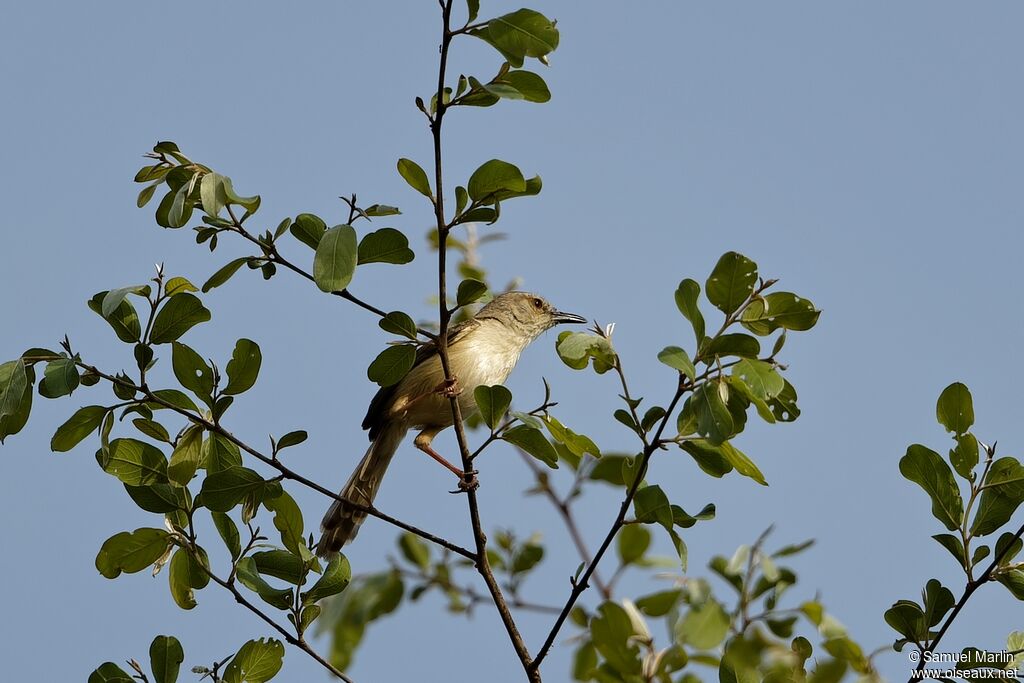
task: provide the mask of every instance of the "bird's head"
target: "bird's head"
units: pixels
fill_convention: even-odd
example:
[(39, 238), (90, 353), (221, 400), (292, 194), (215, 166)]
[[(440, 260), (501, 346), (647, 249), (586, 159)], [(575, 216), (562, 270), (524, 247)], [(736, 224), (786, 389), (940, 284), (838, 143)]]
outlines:
[(478, 312), (476, 319), (490, 318), (500, 321), (510, 329), (525, 334), (531, 341), (549, 329), (561, 323), (585, 323), (586, 319), (578, 315), (559, 311), (541, 296), (527, 292), (513, 291), (498, 295)]

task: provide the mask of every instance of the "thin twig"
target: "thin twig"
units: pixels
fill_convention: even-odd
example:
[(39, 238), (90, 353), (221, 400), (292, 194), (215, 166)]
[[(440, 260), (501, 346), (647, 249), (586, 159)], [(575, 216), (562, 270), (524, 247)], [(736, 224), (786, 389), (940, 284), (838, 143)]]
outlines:
[[(1009, 552), (1016, 542), (1024, 536), (1024, 525), (1022, 525), (1000, 552), (996, 553), (993, 559), (984, 572), (975, 579), (967, 582), (963, 593), (947, 617), (934, 639), (923, 649), (919, 662), (915, 669), (918, 673), (924, 669), (928, 659), (924, 654), (933, 652), (972, 594), (982, 585), (993, 579), (992, 575), (1002, 560)], [(912, 676), (907, 683), (912, 683), (918, 679)]]
[[(430, 125), (433, 142), (435, 183), (433, 200), (438, 238), (438, 266), (439, 332), (437, 336), (437, 350), (446, 381), (450, 383), (455, 379), (448, 354), (447, 332), (452, 313), (448, 307), (446, 274), (448, 227), (445, 219), (442, 165), (442, 125), (447, 106), (444, 100), (446, 72), (449, 48), (452, 40), (451, 15), (453, 0), (440, 0), (443, 24), (436, 94), (436, 113)], [(486, 536), (482, 527), (476, 491), (469, 486), (466, 495), (476, 548), (475, 565), (489, 591), (514, 648), (531, 682), (538, 683), (541, 679), (539, 672), (532, 665), (530, 654), (516, 624), (500, 587), (490, 567), (486, 550)], [(472, 458), (465, 432), (457, 396), (452, 395), (450, 401), (455, 431), (464, 471), (472, 473)]]
[[(588, 564), (592, 562), (593, 558), (580, 532), (572, 512), (569, 502), (558, 497), (546, 481), (542, 483), (540, 477), (544, 474), (532, 457), (520, 448), (516, 448), (525, 463), (531, 470), (539, 483), (541, 491), (559, 513), (582, 561)], [(595, 570), (593, 574), (594, 581), (605, 600), (612, 598), (611, 585), (603, 580)]]
[[(231, 206), (227, 207), (233, 223), (232, 230), (251, 242), (260, 247), (268, 254), (267, 259), (274, 263), (282, 266), (311, 281), (315, 282), (313, 275), (283, 257), (277, 250), (276, 246), (265, 244), (245, 229), (240, 221), (231, 212)], [(381, 317), (386, 317), (387, 312), (355, 296), (347, 288), (342, 290), (331, 293)], [(421, 328), (417, 328), (417, 332), (421, 335), (432, 340), (436, 338), (436, 334)]]
[(338, 678), (347, 683), (354, 683), (354, 681), (312, 649), (302, 636), (295, 636), (248, 600), (238, 589), (234, 582), (225, 581), (214, 574), (200, 562), (196, 563), (201, 567), (211, 580), (231, 592), (237, 602), (245, 607), (255, 614), (279, 633), (287, 642), (303, 651)]
[(421, 529), (384, 513), (372, 506), (360, 505), (342, 498), (337, 494), (289, 468), (280, 461), (262, 453), (240, 440), (221, 426), (212, 422), (197, 414), (181, 408), (159, 397), (147, 387), (137, 387), (82, 362), (78, 362), (77, 365), (112, 383), (138, 390), (144, 394), (146, 401), (156, 403), (181, 415), (210, 432), (219, 434), (265, 464), (279, 471), (284, 478), (294, 481), (314, 490), (334, 500), (342, 501), (347, 505), (450, 550), (470, 560), (476, 560), (477, 554), (444, 538)]
[(687, 389), (683, 376), (681, 376), (675, 394), (659, 424), (652, 440), (648, 444), (644, 436), (645, 445), (641, 458), (640, 467), (622, 503), (612, 526), (595, 555), (593, 561), (589, 563), (580, 577), (574, 581), (571, 593), (536, 657), (530, 665), (533, 670), (537, 669), (550, 650), (558, 633), (579, 597), (586, 589), (598, 565), (622, 526), (630, 506), (648, 467), (651, 456), (657, 450), (661, 435), (676, 405)]

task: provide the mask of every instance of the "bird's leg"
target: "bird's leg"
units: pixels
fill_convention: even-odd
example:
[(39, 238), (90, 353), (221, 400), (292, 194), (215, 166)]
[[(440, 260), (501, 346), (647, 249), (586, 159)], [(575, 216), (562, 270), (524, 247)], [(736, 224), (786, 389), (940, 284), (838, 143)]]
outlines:
[(428, 455), (440, 464), (455, 474), (459, 479), (459, 491), (466, 491), (478, 488), (479, 483), (476, 477), (477, 472), (475, 470), (465, 471), (455, 466), (437, 452), (431, 447), (432, 439), (440, 430), (424, 429), (414, 440), (414, 445), (420, 450)]

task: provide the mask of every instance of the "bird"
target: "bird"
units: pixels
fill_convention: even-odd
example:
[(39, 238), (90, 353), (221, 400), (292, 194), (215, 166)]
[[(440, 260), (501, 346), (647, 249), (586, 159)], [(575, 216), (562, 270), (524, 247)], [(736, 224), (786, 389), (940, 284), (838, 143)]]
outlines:
[[(355, 537), (367, 513), (351, 505), (371, 506), (392, 458), (410, 429), (419, 430), (413, 445), (449, 469), (460, 478), (460, 487), (476, 484), (468, 475), (433, 450), (430, 443), (438, 433), (454, 424), (450, 399), (454, 387), (446, 382), (435, 340), (419, 346), (412, 369), (397, 384), (380, 388), (370, 403), (361, 427), (369, 432), (370, 446), (322, 520), (317, 554), (326, 559), (332, 557), (349, 541)], [(511, 291), (497, 295), (471, 318), (449, 328), (446, 336), (451, 373), (458, 386), (457, 398), (463, 419), (479, 411), (473, 394), (477, 386), (503, 384), (515, 366), (524, 349), (547, 330), (564, 323), (586, 323), (585, 317), (559, 311), (541, 296), (529, 292)]]

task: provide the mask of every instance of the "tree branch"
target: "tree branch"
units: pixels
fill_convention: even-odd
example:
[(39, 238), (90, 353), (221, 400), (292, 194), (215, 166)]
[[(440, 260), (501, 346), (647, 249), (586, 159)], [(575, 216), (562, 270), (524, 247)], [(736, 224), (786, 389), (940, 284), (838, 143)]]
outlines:
[[(233, 213), (232, 208), (228, 206), (228, 211), (233, 223), (232, 230), (259, 247), (267, 254), (267, 259), (274, 263), (286, 268), (311, 281), (315, 282), (313, 275), (280, 255), (275, 245), (267, 245), (247, 231)], [(331, 293), (381, 317), (385, 317), (387, 312), (360, 299), (354, 295), (347, 289), (331, 292)], [(432, 332), (421, 328), (417, 328), (418, 333), (431, 340), (437, 338)]]
[[(561, 517), (582, 561), (589, 564), (594, 560), (583, 539), (568, 502), (559, 498), (548, 484), (546, 480), (541, 483), (541, 477), (544, 473), (529, 454), (525, 453), (522, 449), (516, 447), (516, 450), (533, 473), (539, 484), (541, 491), (556, 509)], [(603, 580), (595, 569), (593, 579), (604, 599), (611, 599), (612, 595), (611, 585)]]
[[(448, 307), (446, 274), (448, 227), (445, 219), (442, 162), (442, 125), (447, 106), (444, 100), (445, 80), (449, 48), (454, 35), (451, 29), (451, 15), (453, 0), (441, 0), (443, 26), (436, 94), (436, 113), (430, 125), (433, 141), (435, 186), (433, 200), (438, 238), (438, 285), (440, 329), (437, 338), (437, 348), (446, 382), (451, 384), (454, 379), (448, 354), (447, 332), (452, 314)], [(476, 492), (472, 487), (468, 487), (466, 495), (476, 548), (475, 565), (489, 591), (514, 648), (530, 680), (534, 683), (541, 681), (540, 673), (532, 666), (530, 654), (516, 624), (499, 585), (490, 567), (486, 550), (486, 537), (482, 526)], [(450, 400), (455, 432), (466, 477), (472, 477), (472, 456), (469, 449), (457, 395), (451, 395)]]
[(210, 432), (219, 434), (265, 464), (279, 471), (283, 478), (294, 481), (314, 490), (334, 500), (343, 501), (348, 505), (363, 512), (434, 543), (471, 560), (476, 560), (477, 554), (444, 538), (421, 529), (384, 513), (372, 506), (360, 505), (342, 498), (337, 494), (289, 468), (278, 459), (265, 455), (242, 441), (218, 424), (212, 422), (197, 414), (181, 408), (159, 397), (147, 387), (138, 387), (101, 371), (94, 367), (78, 361), (76, 365), (112, 383), (142, 392), (146, 401), (156, 403), (181, 415)]
[(687, 390), (687, 386), (684, 382), (684, 376), (680, 375), (679, 383), (674, 396), (661, 420), (652, 440), (648, 443), (645, 436), (640, 436), (645, 444), (641, 457), (641, 466), (629, 488), (611, 528), (598, 549), (592, 562), (590, 562), (580, 577), (574, 581), (571, 593), (537, 655), (529, 667), (535, 671), (549, 652), (558, 633), (579, 597), (586, 589), (598, 565), (622, 526), (631, 504), (648, 468), (650, 458), (657, 449), (661, 435), (677, 403)]
[[(1001, 552), (996, 553), (991, 562), (982, 574), (975, 579), (967, 582), (963, 593), (947, 617), (936, 636), (926, 647), (922, 648), (922, 655), (915, 671), (921, 672), (925, 667), (927, 660), (925, 653), (933, 652), (953, 622), (975, 591), (982, 585), (993, 579), (993, 575), (1002, 560), (1009, 552), (1017, 540), (1021, 539), (1024, 534), (1024, 524), (1016, 532), (1010, 542), (1005, 545)], [(907, 683), (912, 683), (918, 679), (912, 676)]]

